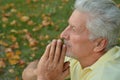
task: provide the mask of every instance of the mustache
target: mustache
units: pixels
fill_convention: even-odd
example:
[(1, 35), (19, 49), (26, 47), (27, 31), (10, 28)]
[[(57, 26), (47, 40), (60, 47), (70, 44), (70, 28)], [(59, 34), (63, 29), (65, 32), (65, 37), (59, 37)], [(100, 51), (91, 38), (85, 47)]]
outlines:
[(68, 41), (64, 40), (64, 44), (67, 46), (69, 46), (69, 45)]

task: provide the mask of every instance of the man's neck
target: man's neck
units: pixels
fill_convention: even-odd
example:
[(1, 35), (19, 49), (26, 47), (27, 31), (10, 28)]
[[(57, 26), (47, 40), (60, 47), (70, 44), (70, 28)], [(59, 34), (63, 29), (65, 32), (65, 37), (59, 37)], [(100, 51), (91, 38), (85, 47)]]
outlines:
[(103, 54), (104, 56), (104, 53), (99, 53), (95, 54), (94, 56), (94, 54), (88, 57), (81, 59), (79, 59), (79, 61), (83, 69), (94, 64)]

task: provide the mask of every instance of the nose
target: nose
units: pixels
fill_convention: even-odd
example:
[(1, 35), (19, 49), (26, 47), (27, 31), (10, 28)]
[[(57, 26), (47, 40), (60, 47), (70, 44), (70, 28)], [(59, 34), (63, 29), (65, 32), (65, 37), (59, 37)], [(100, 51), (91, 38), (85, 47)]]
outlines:
[(67, 39), (65, 40), (69, 39), (69, 33), (70, 35), (69, 28), (68, 26), (67, 29), (66, 27), (60, 35), (60, 38)]

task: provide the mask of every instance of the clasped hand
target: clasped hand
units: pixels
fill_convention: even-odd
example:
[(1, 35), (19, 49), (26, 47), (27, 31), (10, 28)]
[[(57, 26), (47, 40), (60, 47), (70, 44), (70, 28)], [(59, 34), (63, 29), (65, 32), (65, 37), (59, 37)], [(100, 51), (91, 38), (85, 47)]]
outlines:
[(37, 76), (37, 80), (64, 80), (65, 78), (69, 73), (69, 62), (64, 62), (66, 50), (67, 49), (65, 43), (64, 45), (60, 39), (58, 40), (54, 40), (49, 44), (47, 46), (45, 51), (43, 55), (38, 63), (36, 71)]

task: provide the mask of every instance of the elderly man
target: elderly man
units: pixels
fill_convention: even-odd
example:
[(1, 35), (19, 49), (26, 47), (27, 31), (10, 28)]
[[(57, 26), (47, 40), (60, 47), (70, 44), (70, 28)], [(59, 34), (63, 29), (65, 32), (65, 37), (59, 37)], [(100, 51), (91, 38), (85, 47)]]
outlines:
[[(64, 45), (61, 40), (56, 40), (54, 39), (46, 48), (45, 52), (41, 58), (39, 62), (37, 61), (31, 63), (23, 72), (23, 79), (26, 80), (64, 80), (67, 76), (71, 78), (71, 80), (120, 80), (120, 47), (117, 46), (118, 42), (119, 35), (120, 29), (120, 10), (112, 0), (76, 0), (75, 4), (75, 8), (73, 12), (68, 21), (69, 25), (66, 28), (61, 34), (61, 38), (65, 39), (64, 40)], [(69, 57), (65, 57), (65, 53), (67, 56)]]

